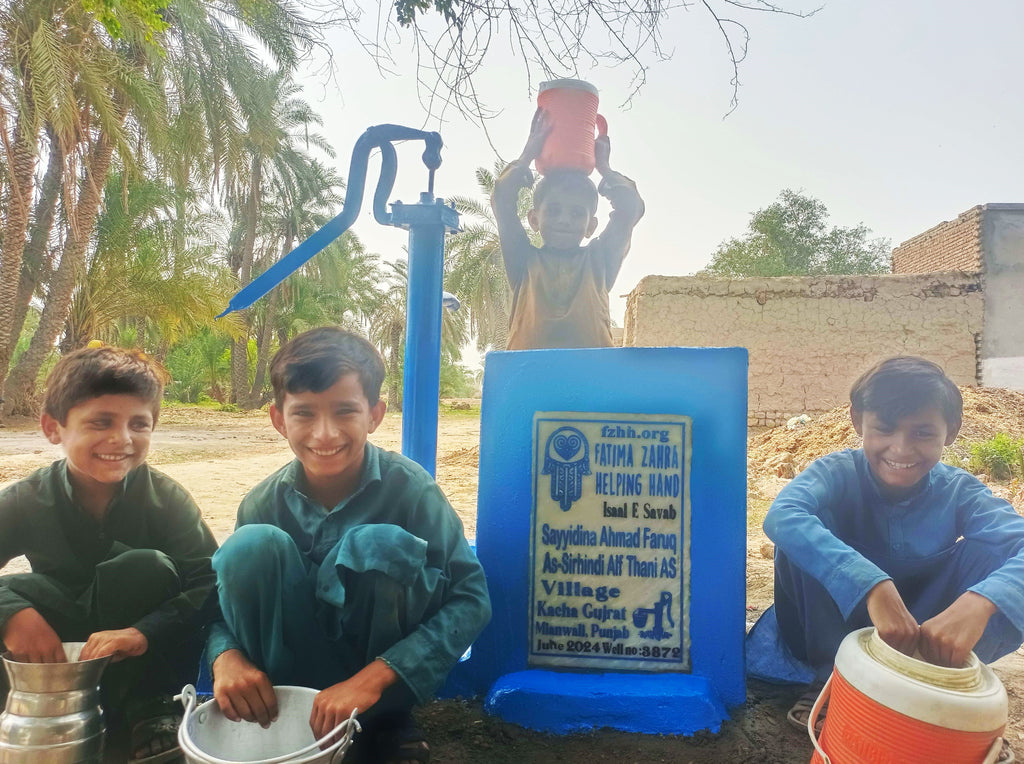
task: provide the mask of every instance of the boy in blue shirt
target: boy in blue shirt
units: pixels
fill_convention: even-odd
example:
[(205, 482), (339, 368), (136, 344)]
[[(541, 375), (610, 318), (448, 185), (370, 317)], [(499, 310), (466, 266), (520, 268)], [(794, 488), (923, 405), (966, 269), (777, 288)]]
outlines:
[(830, 672), (840, 641), (852, 630), (873, 625), (883, 640), (908, 655), (918, 651), (924, 659), (942, 666), (962, 666), (972, 649), (983, 662), (990, 662), (1018, 648), (1024, 635), (1024, 519), (971, 474), (940, 462), (944, 447), (953, 444), (962, 422), (962, 396), (938, 365), (921, 358), (905, 356), (887, 359), (865, 372), (851, 388), (851, 419), (864, 447), (837, 452), (816, 460), (781, 491), (765, 518), (764, 531), (775, 543), (775, 613), (780, 635), (794, 656), (808, 663), (816, 673), (816, 683), (788, 714), (792, 722), (805, 724), (816, 691)]
[(379, 426), (387, 405), (378, 397), (385, 369), (378, 351), (361, 336), (336, 328), (323, 327), (300, 334), (281, 348), (270, 365), (275, 400), (269, 412), (274, 426), (287, 440), (297, 459), (263, 481), (241, 501), (235, 531), (213, 558), (224, 621), (213, 624), (207, 652), (213, 668), (215, 698), (227, 718), (270, 724), (278, 713), (272, 685), (301, 685), (319, 689), (310, 721), (315, 736), (322, 737), (358, 708), (364, 732), (356, 741), (366, 762), (427, 762), (430, 750), (409, 713), (414, 702), (426, 702), (491, 617), (484, 572), (464, 537), (462, 523), (430, 475), (413, 461), (369, 444), (366, 437)]

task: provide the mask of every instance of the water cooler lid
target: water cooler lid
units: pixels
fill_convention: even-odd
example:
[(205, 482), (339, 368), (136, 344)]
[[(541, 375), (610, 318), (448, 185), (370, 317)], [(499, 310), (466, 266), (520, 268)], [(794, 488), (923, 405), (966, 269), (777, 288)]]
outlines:
[(883, 642), (873, 627), (853, 631), (842, 641), (836, 657), (835, 668), (845, 681), (861, 693), (887, 708), (917, 720), (944, 728), (966, 732), (986, 732), (1001, 728), (1006, 724), (1008, 716), (1008, 701), (1005, 689), (993, 672), (972, 653), (966, 666), (960, 669), (944, 668), (900, 653)]

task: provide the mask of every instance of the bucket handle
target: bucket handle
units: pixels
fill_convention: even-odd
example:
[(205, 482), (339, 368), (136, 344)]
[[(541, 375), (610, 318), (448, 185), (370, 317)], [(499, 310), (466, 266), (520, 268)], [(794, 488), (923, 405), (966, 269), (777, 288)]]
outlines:
[(1002, 749), (1003, 737), (999, 736), (994, 740), (982, 763), (983, 764), (995, 764), (997, 761)]
[(826, 681), (814, 704), (808, 717), (807, 726), (809, 736), (817, 754), (821, 757), (823, 764), (832, 764), (828, 755), (820, 745), (815, 730), (815, 726), (822, 709), (830, 694), (831, 676)]
[[(342, 745), (346, 750), (354, 734), (361, 731), (361, 726), (356, 717), (358, 710), (354, 708), (349, 718), (342, 722), (318, 740), (297, 751), (270, 759), (262, 760), (258, 764), (285, 764), (315, 751), (337, 734), (345, 732), (331, 745), (321, 749), (321, 753), (336, 751), (331, 763), (338, 761), (337, 754), (344, 754), (344, 750), (338, 750)], [(238, 763), (217, 758), (199, 750), (188, 735), (187, 721), (196, 708), (197, 700), (195, 687), (188, 683), (174, 699), (180, 701), (184, 707), (184, 714), (179, 726), (179, 744), (186, 753), (206, 764), (236, 764)]]

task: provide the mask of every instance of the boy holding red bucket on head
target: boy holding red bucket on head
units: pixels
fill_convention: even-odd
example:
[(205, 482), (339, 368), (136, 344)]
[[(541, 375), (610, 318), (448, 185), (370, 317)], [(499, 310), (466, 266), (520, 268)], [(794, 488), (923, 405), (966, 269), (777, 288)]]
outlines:
[(936, 364), (919, 357), (905, 356), (887, 359), (873, 366), (855, 382), (850, 392), (852, 424), (863, 439), (862, 449), (840, 451), (814, 461), (781, 491), (766, 516), (763, 529), (775, 543), (775, 615), (780, 636), (796, 658), (806, 661), (817, 672), (816, 682), (787, 715), (798, 726), (805, 726), (815, 695), (831, 670), (839, 644), (848, 632), (873, 625), (884, 642), (909, 655), (919, 652), (923, 659), (941, 666), (961, 667), (972, 649), (983, 662), (990, 662), (1018, 648), (1024, 638), (1024, 518), (971, 474), (940, 462), (944, 447), (954, 443), (962, 422), (962, 399), (959, 389)]
[[(610, 145), (603, 118), (596, 114), (597, 96), (595, 88), (578, 80), (561, 80), (543, 84), (528, 140), (519, 158), (510, 163), (495, 181), (492, 199), (506, 273), (514, 293), (507, 349), (612, 347), (608, 295), (630, 246), (632, 231), (645, 209), (634, 182), (609, 167)], [(543, 177), (534, 189), (533, 207), (528, 214), (529, 226), (540, 234), (543, 245), (535, 248), (522, 225), (516, 208), (520, 190), (534, 183), (529, 164), (535, 160)], [(582, 242), (596, 231), (598, 193), (610, 199), (613, 209), (604, 232), (584, 246)], [(596, 188), (588, 176), (595, 167), (603, 178)], [(595, 122), (603, 134), (594, 139)]]
[(240, 503), (235, 531), (213, 558), (223, 619), (212, 623), (206, 658), (212, 661), (214, 697), (226, 718), (270, 724), (278, 712), (273, 685), (299, 685), (318, 689), (310, 722), (315, 737), (322, 738), (357, 709), (363, 729), (352, 750), (368, 764), (428, 762), (430, 749), (410, 713), (415, 702), (426, 702), (490, 619), (491, 609), (484, 572), (465, 539), (461, 521), (431, 476), (421, 466), (398, 454), (379, 449), (366, 440), (382, 421), (387, 405), (378, 397), (385, 372), (380, 354), (364, 337), (333, 327), (320, 327), (300, 334), (281, 347), (270, 365), (275, 400), (269, 411), (273, 425), (286, 439), (297, 458), (256, 486)]

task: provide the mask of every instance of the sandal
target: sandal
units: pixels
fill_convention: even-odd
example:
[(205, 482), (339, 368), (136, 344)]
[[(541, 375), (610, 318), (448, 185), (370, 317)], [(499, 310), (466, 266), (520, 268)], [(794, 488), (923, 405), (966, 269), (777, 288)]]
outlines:
[[(814, 682), (809, 686), (788, 711), (786, 717), (788, 722), (796, 728), (806, 733), (809, 718), (816, 702), (824, 686), (824, 682)], [(827, 711), (827, 702), (822, 708), (815, 723), (815, 733), (820, 735), (823, 727)]]
[(1014, 752), (1010, 747), (1007, 740), (1004, 736), (1002, 739), (1001, 749), (997, 759), (996, 758), (997, 764), (1013, 764), (1016, 760)]
[(131, 764), (160, 764), (182, 758), (182, 754), (178, 743), (177, 734), (181, 719), (180, 707), (168, 698), (159, 698), (140, 707), (137, 712), (136, 721), (131, 724), (130, 741)]

